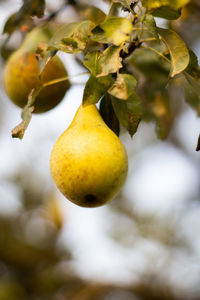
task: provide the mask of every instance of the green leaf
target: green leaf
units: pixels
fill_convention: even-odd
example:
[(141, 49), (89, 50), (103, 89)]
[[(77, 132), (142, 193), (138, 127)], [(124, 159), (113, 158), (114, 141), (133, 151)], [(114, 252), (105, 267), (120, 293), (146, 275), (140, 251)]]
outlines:
[(117, 98), (123, 100), (127, 100), (131, 95), (135, 93), (135, 89), (137, 84), (137, 81), (133, 75), (127, 74), (118, 74), (117, 78), (113, 85), (112, 85), (108, 91), (108, 93)]
[(120, 130), (119, 122), (115, 114), (112, 104), (111, 100), (111, 96), (110, 95), (106, 93), (104, 97), (101, 99), (100, 106), (100, 113), (104, 121), (111, 130), (118, 136), (119, 136)]
[(111, 85), (113, 81), (112, 76), (110, 75), (104, 77), (96, 78), (95, 76), (91, 75), (87, 82), (85, 86), (83, 97), (83, 104), (86, 105), (90, 104), (94, 104), (98, 102), (100, 98), (102, 98), (107, 91)]
[(196, 92), (196, 93), (200, 95), (200, 85), (199, 80), (197, 80), (190, 75), (186, 72), (184, 72), (184, 74), (186, 78), (190, 84)]
[(186, 72), (184, 72), (185, 77), (187, 81), (185, 82), (184, 83), (185, 99), (196, 111), (199, 117), (200, 115), (200, 79), (196, 79)]
[(90, 21), (86, 20), (88, 21), (77, 22), (66, 24), (56, 31), (53, 36), (49, 43), (49, 48), (50, 50), (55, 49), (63, 51), (69, 53), (74, 53), (83, 52), (86, 46), (86, 45), (90, 31)]
[(93, 75), (98, 77), (105, 76), (111, 73), (116, 73), (122, 66), (121, 61), (123, 60), (120, 56), (121, 47), (111, 46), (110, 46), (102, 53), (98, 51), (91, 52), (87, 54), (86, 55), (83, 61), (83, 64), (90, 70)]
[(5, 43), (1, 45), (0, 50), (0, 54), (4, 61), (8, 61), (7, 60), (9, 57), (16, 49), (11, 48), (7, 47), (7, 43)]
[(141, 72), (147, 79), (157, 83), (159, 85), (165, 86), (168, 81), (169, 77), (169, 63), (164, 60), (154, 52), (149, 49), (144, 49), (140, 48), (142, 49), (137, 49), (132, 55), (128, 61), (129, 64)]
[(14, 18), (14, 22), (18, 23), (22, 19), (26, 16), (36, 16), (39, 18), (40, 18), (44, 15), (45, 5), (45, 0), (29, 0), (27, 1), (22, 1), (24, 2), (22, 6), (18, 12), (15, 16)]
[(173, 9), (168, 6), (163, 6), (161, 7), (160, 7), (154, 10), (151, 13), (153, 16), (163, 18), (169, 20), (173, 20), (178, 19), (181, 15), (181, 11), (180, 9), (178, 10)]
[(152, 15), (146, 14), (144, 17), (143, 23), (146, 28), (151, 32), (153, 36), (157, 39), (159, 38), (156, 24), (154, 17)]
[(114, 3), (119, 3), (124, 7), (128, 9), (130, 9), (130, 6), (133, 1), (131, 0), (113, 0)]
[(184, 70), (185, 70), (189, 63), (189, 53), (187, 48), (184, 42), (177, 33), (173, 31), (168, 29), (158, 28), (158, 31), (163, 41), (166, 45), (170, 53), (171, 59), (171, 69), (170, 73), (171, 77), (174, 77), (175, 75), (180, 73)]
[(120, 122), (128, 131), (131, 136), (132, 137), (135, 133), (137, 130), (140, 121), (142, 116), (142, 108), (141, 101), (135, 92), (125, 101), (120, 100), (114, 97), (112, 97), (112, 102), (115, 113), (117, 117)]
[(33, 19), (32, 17), (28, 15), (22, 16), (20, 18), (16, 17), (18, 16), (18, 12), (9, 16), (4, 25), (3, 32), (8, 34), (7, 37), (2, 38), (0, 42), (0, 53), (3, 59), (6, 61), (11, 54), (15, 51), (17, 46), (15, 43), (11, 43), (10, 45), (9, 41), (10, 37), (13, 33), (16, 30), (20, 28), (21, 31), (27, 31), (35, 26), (34, 25)]
[(90, 29), (90, 21), (85, 21), (80, 24), (74, 29), (72, 34), (69, 39), (64, 37), (61, 41), (61, 47), (70, 47), (71, 43), (74, 44), (73, 48), (74, 48), (73, 52), (81, 52), (85, 49)]
[(104, 43), (110, 43), (119, 46), (130, 38), (130, 33), (131, 33), (133, 29), (133, 25), (132, 24), (128, 19), (119, 17), (107, 17), (105, 21), (98, 26), (93, 29), (92, 31), (93, 35), (91, 38), (96, 41)]
[(173, 9), (177, 10), (182, 7), (186, 5), (186, 4), (190, 2), (190, 0), (142, 0), (142, 4), (149, 10), (157, 8), (164, 6), (168, 6), (172, 8)]
[(15, 14), (10, 15), (5, 23), (3, 30), (3, 33), (13, 34), (12, 33), (17, 29), (17, 25), (19, 25), (15, 23), (14, 25), (14, 21), (13, 23), (14, 19), (15, 18), (17, 13), (13, 13)]
[(156, 131), (158, 138), (162, 139), (163, 140), (167, 138), (171, 128), (172, 118), (171, 120), (171, 115), (169, 107), (169, 95), (166, 89), (165, 92), (157, 91), (155, 93), (152, 105), (152, 112), (154, 116), (156, 124)]
[(74, 22), (72, 23), (68, 23), (62, 26), (57, 30), (56, 30), (54, 34), (49, 42), (49, 48), (52, 49), (59, 49), (61, 40), (65, 37), (65, 38), (70, 37), (73, 33), (73, 32), (80, 23), (83, 23), (81, 22)]
[[(12, 34), (14, 31), (20, 27), (21, 30), (23, 31), (27, 31), (34, 27), (35, 26), (33, 20), (33, 18), (29, 15), (21, 15), (21, 13), (17, 12), (9, 16), (4, 25), (3, 32), (4, 33)], [(20, 13), (20, 18), (19, 16)]]
[(84, 16), (84, 17), (92, 22), (97, 25), (98, 24), (102, 23), (104, 20), (106, 16), (104, 12), (98, 8), (94, 6), (90, 6), (88, 7), (80, 14)]
[(39, 86), (34, 89), (33, 88), (28, 96), (27, 103), (23, 109), (21, 117), (22, 117), (22, 121), (12, 130), (12, 137), (15, 138), (23, 139), (25, 132), (28, 127), (32, 117), (32, 113), (34, 110), (34, 103), (36, 98), (40, 92), (42, 88), (42, 86)]
[(97, 74), (98, 77), (103, 76), (105, 76), (111, 73), (116, 73), (122, 66), (122, 59), (120, 56), (121, 47), (111, 46), (109, 46), (99, 57), (99, 66), (101, 70), (101, 72)]
[(195, 53), (190, 49), (189, 48), (190, 61), (188, 66), (185, 71), (191, 75), (192, 76), (196, 78), (200, 78), (200, 69), (198, 63), (198, 59)]
[(39, 76), (41, 76), (41, 74), (44, 70), (46, 66), (50, 61), (56, 54), (57, 50), (49, 51), (43, 50), (45, 51), (40, 51), (40, 49), (38, 49), (36, 50), (36, 54), (39, 70)]
[(79, 48), (77, 43), (74, 39), (69, 37), (70, 38), (65, 38), (61, 40), (60, 46), (59, 49), (65, 52), (70, 53), (76, 53), (81, 52), (83, 51), (85, 47), (81, 48)]
[(143, 83), (142, 87), (142, 91), (138, 91), (141, 95), (144, 104), (143, 107), (143, 120), (148, 122), (153, 121), (156, 125), (156, 131), (158, 138), (162, 139), (162, 140), (166, 139), (169, 133), (173, 123), (173, 120), (170, 108), (170, 100), (169, 93), (168, 89), (154, 81), (145, 80)]
[(88, 69), (89, 69), (91, 73), (95, 76), (97, 76), (95, 75), (101, 72), (101, 70), (99, 65), (99, 61), (100, 51), (95, 51), (91, 52), (88, 52), (85, 56), (83, 61), (83, 65)]
[(200, 95), (197, 94), (194, 89), (189, 83), (185, 83), (184, 86), (185, 97), (185, 101), (197, 112), (198, 116), (200, 116)]

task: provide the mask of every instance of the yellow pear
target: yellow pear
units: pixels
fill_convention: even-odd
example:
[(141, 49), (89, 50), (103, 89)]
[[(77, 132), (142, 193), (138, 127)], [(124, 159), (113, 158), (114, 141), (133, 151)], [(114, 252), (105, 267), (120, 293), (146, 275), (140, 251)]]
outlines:
[[(26, 105), (30, 91), (35, 88), (40, 84), (53, 80), (64, 77), (68, 75), (65, 67), (61, 60), (56, 56), (53, 57), (45, 67), (42, 72), (39, 78), (39, 69), (38, 62), (36, 58), (35, 52), (39, 44), (43, 42), (48, 42), (51, 35), (47, 28), (37, 27), (26, 36), (20, 48), (9, 57), (4, 70), (4, 84), (5, 90), (9, 98), (17, 105), (22, 108)], [(70, 85), (68, 80), (67, 80), (43, 88), (36, 98), (34, 105), (35, 108), (34, 113), (41, 113), (49, 110), (55, 107), (63, 98)]]
[(53, 180), (58, 188), (69, 200), (78, 205), (84, 207), (95, 207), (100, 206), (113, 199), (118, 193), (125, 181), (127, 174), (128, 166), (126, 150), (120, 140), (113, 131), (108, 128), (101, 117), (95, 105), (80, 106), (71, 124), (63, 134), (57, 140), (52, 151), (50, 161), (50, 168)]

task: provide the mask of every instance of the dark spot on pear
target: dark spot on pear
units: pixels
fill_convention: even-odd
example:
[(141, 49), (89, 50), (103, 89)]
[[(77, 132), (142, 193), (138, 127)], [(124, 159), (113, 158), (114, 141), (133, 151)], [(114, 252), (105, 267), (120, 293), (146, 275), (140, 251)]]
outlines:
[(88, 195), (85, 195), (83, 199), (82, 204), (85, 207), (95, 207), (99, 206), (103, 204), (102, 201), (99, 200), (97, 196), (96, 198), (96, 196), (91, 194), (86, 194)]

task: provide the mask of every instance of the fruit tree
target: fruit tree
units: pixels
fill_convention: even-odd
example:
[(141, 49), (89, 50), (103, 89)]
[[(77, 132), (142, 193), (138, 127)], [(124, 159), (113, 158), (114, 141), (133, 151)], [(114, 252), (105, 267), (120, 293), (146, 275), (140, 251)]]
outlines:
[[(3, 31), (5, 38), (1, 48), (1, 55), (5, 61), (4, 76), (4, 85), (6, 93), (13, 103), (22, 108), (22, 120), (12, 131), (12, 137), (22, 139), (32, 117), (32, 113), (42, 113), (52, 109), (62, 101), (65, 94), (71, 87), (70, 76), (64, 64), (57, 55), (61, 52), (71, 54), (85, 70), (84, 74), (88, 74), (88, 79), (85, 83), (81, 107), (69, 128), (57, 141), (51, 156), (51, 167), (52, 177), (61, 191), (65, 195), (75, 203), (84, 206), (91, 207), (103, 204), (115, 196), (125, 180), (127, 172), (127, 159), (125, 150), (118, 137), (122, 128), (127, 131), (132, 138), (137, 131), (140, 122), (154, 122), (157, 135), (159, 139), (167, 139), (177, 115), (182, 98), (200, 115), (200, 69), (197, 56), (190, 47), (191, 43), (187, 37), (182, 33), (192, 13), (200, 8), (198, 1), (191, 0), (109, 0), (95, 1), (65, 0), (55, 11), (49, 11), (47, 3), (43, 0), (22, 1), (21, 8), (7, 19)], [(17, 32), (21, 37), (21, 43), (16, 47), (10, 46), (9, 42)], [(71, 21), (60, 17), (62, 13), (69, 9), (74, 13)], [(173, 93), (174, 89), (180, 89), (179, 96), (174, 100)], [(197, 136), (197, 144), (196, 151), (200, 150), (200, 141)], [(74, 184), (79, 187), (74, 195)]]

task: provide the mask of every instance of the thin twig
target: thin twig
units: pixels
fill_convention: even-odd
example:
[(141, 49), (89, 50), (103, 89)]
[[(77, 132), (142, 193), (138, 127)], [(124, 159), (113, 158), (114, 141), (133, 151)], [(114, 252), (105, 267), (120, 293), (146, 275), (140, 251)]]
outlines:
[(163, 58), (164, 59), (169, 63), (171, 63), (171, 61), (160, 52), (155, 49), (155, 48), (144, 46), (143, 46), (140, 48), (149, 49), (153, 51)]
[(147, 38), (139, 41), (142, 43), (152, 41), (156, 41), (158, 39), (151, 37), (153, 38)]
[(42, 88), (48, 86), (64, 81), (65, 81), (71, 78), (78, 77), (84, 75), (88, 75), (91, 73), (87, 72), (84, 72), (82, 73), (70, 76), (67, 76), (60, 78), (49, 81), (42, 84)]

